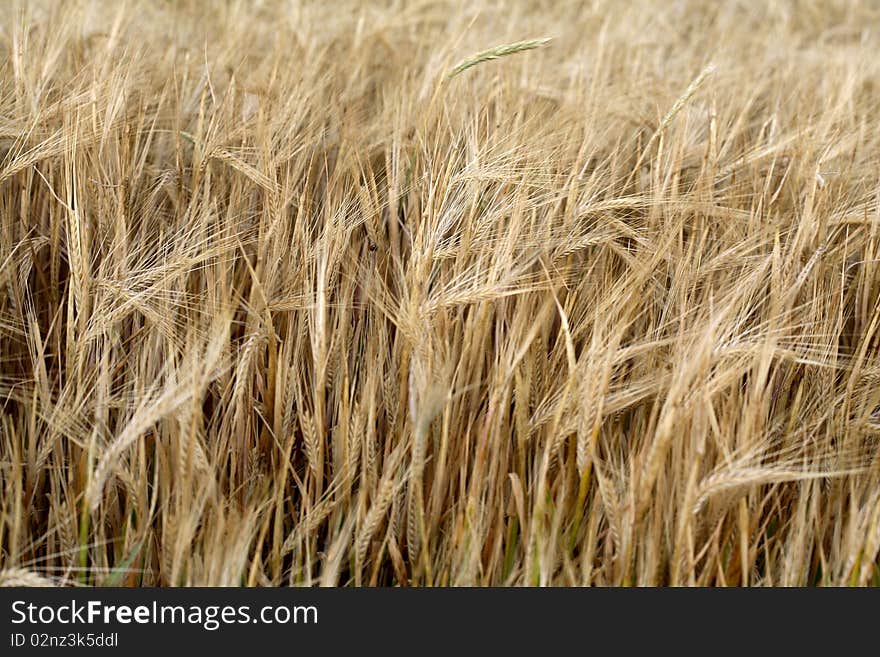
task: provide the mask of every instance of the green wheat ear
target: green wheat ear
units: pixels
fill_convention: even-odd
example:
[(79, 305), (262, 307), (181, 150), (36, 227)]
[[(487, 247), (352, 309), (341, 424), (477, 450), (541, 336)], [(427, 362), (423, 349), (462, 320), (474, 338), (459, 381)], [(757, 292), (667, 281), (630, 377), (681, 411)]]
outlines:
[(462, 61), (453, 68), (448, 77), (453, 77), (470, 68), (481, 63), (517, 53), (541, 47), (547, 44), (552, 39), (548, 38), (537, 39), (522, 41), (510, 44), (502, 45), (480, 52)]

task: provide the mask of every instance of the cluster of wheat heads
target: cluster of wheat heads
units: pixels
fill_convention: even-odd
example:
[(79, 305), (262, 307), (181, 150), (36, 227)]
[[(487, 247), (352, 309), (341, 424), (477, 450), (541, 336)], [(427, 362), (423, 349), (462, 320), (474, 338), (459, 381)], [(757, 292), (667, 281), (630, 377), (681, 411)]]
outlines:
[(45, 1), (3, 3), (0, 19), (0, 582), (148, 585), (626, 585), (876, 584), (880, 543), (880, 343), (880, 12), (871, 3), (831, 1), (716, 2), (689, 1), (502, 2)]

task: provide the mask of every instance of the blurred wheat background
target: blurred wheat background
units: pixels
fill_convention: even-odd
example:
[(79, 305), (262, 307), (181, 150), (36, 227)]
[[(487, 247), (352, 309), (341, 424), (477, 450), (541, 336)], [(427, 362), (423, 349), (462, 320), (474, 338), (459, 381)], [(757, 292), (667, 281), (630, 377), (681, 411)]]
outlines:
[(0, 8), (0, 572), (2, 583), (108, 585), (864, 585), (880, 583), (880, 3), (837, 0), (512, 2), (360, 1), (2, 1)]

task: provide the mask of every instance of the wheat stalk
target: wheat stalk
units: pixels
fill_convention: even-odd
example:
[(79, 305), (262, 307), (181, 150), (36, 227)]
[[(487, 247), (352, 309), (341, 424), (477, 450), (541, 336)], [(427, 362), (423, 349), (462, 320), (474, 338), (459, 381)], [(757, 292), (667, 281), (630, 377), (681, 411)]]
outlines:
[(463, 60), (453, 67), (447, 77), (451, 78), (481, 63), (494, 60), (514, 54), (542, 47), (550, 42), (552, 38), (539, 38), (541, 39), (526, 40), (504, 45), (500, 45), (477, 53)]

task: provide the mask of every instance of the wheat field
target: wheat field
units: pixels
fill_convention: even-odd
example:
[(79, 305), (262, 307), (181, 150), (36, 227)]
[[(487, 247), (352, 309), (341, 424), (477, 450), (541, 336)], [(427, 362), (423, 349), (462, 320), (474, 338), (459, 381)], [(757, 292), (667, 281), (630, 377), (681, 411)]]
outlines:
[(2, 1), (0, 8), (0, 583), (145, 586), (874, 585), (880, 579), (880, 3), (837, 0), (416, 1)]

